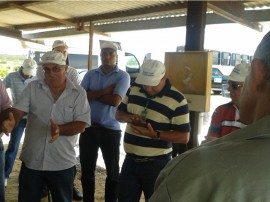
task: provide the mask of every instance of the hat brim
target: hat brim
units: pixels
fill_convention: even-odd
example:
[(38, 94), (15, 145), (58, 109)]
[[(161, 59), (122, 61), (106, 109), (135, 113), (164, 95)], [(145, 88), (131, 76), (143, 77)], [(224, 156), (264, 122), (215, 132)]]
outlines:
[(64, 65), (66, 65), (66, 63), (65, 62), (61, 62), (51, 61), (47, 60), (49, 61), (42, 61), (38, 63), (39, 65), (50, 64)]
[(138, 85), (139, 84), (149, 86), (156, 86), (160, 83), (161, 79), (157, 79), (153, 80), (149, 79), (149, 77), (141, 75), (138, 75), (135, 81)]
[(36, 73), (36, 69), (35, 68), (31, 69), (27, 68), (23, 68), (23, 73), (26, 75), (34, 76)]

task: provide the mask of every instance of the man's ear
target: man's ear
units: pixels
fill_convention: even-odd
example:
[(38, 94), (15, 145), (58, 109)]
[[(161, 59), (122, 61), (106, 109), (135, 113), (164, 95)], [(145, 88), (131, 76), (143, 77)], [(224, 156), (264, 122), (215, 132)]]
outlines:
[(257, 59), (252, 62), (252, 68), (251, 72), (252, 76), (252, 90), (257, 91), (259, 91), (264, 87), (265, 83), (266, 75), (267, 71), (265, 63), (258, 59)]

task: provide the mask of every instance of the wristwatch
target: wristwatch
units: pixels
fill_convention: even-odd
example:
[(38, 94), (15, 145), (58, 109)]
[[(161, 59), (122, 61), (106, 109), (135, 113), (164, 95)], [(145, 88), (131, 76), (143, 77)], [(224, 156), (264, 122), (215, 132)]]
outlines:
[(155, 133), (156, 131), (156, 137), (154, 137), (151, 139), (160, 140), (160, 131), (156, 130)]

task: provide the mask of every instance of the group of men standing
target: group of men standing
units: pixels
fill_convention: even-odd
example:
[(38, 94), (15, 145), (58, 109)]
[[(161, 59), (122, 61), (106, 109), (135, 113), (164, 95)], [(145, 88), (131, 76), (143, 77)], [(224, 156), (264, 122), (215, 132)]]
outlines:
[[(25, 136), (20, 158), (22, 162), (19, 178), (19, 202), (40, 201), (44, 184), (48, 185), (53, 201), (71, 202), (74, 194), (74, 181), (76, 160), (75, 145), (79, 135), (79, 143), (83, 197), (84, 202), (91, 202), (95, 200), (95, 172), (99, 149), (101, 149), (106, 168), (107, 175), (105, 185), (105, 201), (112, 202), (138, 202), (143, 192), (146, 201), (175, 201), (179, 199), (195, 201), (197, 195), (192, 194), (192, 187), (201, 197), (202, 201), (208, 201), (207, 193), (212, 193), (213, 199), (226, 198), (226, 193), (217, 192), (213, 194), (207, 184), (203, 188), (204, 192), (196, 191), (196, 182), (210, 182), (204, 179), (201, 168), (205, 170), (211, 165), (215, 168), (212, 159), (216, 161), (220, 158), (221, 153), (216, 144), (225, 140), (225, 144), (221, 148), (225, 151), (224, 162), (215, 166), (221, 169), (225, 166), (227, 161), (226, 154), (231, 158), (233, 154), (226, 151), (230, 149), (238, 155), (242, 166), (248, 158), (244, 154), (246, 147), (251, 148), (247, 140), (265, 146), (261, 139), (267, 140), (268, 136), (263, 133), (258, 136), (250, 135), (248, 140), (244, 138), (247, 131), (233, 133), (225, 138), (207, 143), (198, 149), (184, 154), (167, 164), (171, 159), (172, 143), (187, 143), (189, 139), (190, 126), (188, 105), (184, 95), (175, 88), (166, 77), (166, 67), (161, 62), (154, 60), (149, 60), (142, 65), (134, 84), (130, 85), (129, 75), (118, 67), (118, 45), (112, 42), (106, 42), (101, 45), (100, 55), (102, 64), (99, 68), (88, 71), (80, 84), (70, 79), (72, 68), (67, 65), (67, 58), (65, 50), (55, 49), (44, 54), (39, 63), (42, 73), (38, 73), (38, 78), (28, 83), (13, 104), (7, 95), (4, 85), (0, 81), (1, 132), (8, 134), (14, 132), (23, 119), (27, 116)], [(252, 71), (247, 78), (248, 84), (244, 89), (244, 96), (249, 99), (247, 104), (245, 98), (240, 99), (240, 117), (243, 123), (250, 124), (266, 116), (259, 102), (251, 95), (250, 91), (254, 92), (265, 104), (269, 102), (269, 80), (268, 59), (270, 35), (268, 32), (266, 47), (262, 42), (255, 53), (255, 59), (252, 64)], [(0, 146), (1, 161), (0, 166), (0, 201), (5, 201), (4, 188), (4, 151), (2, 140)], [(124, 138), (124, 147), (126, 154), (120, 173), (119, 162), (119, 154), (121, 135), (120, 122), (127, 123)], [(244, 81), (235, 79), (233, 73), (229, 87), (235, 91), (244, 86)], [(246, 183), (241, 185), (242, 191), (237, 191), (235, 197), (242, 197), (243, 191), (251, 189), (245, 187)], [(209, 131), (209, 138), (216, 138), (210, 132), (221, 130), (217, 126), (213, 126)], [(230, 140), (236, 140), (243, 152), (238, 154), (235, 148), (235, 144)], [(257, 111), (248, 115), (248, 109), (253, 103), (256, 107)], [(21, 67), (21, 75), (26, 74), (29, 64)], [(225, 178), (222, 183), (228, 187), (230, 183), (230, 178)], [(210, 176), (212, 182), (217, 179), (214, 171)], [(206, 160), (203, 156), (211, 155), (212, 160)], [(246, 175), (238, 181), (251, 179)], [(249, 127), (255, 132), (257, 125)], [(201, 167), (193, 168), (195, 162)], [(210, 152), (215, 150), (220, 156)], [(262, 132), (267, 130), (263, 124)], [(262, 154), (257, 149), (254, 153)], [(225, 170), (217, 171), (226, 174)], [(181, 163), (186, 159), (186, 164)], [(256, 158), (251, 162), (257, 162)], [(252, 197), (257, 198), (253, 193)]]
[[(3, 91), (1, 97), (2, 106), (1, 121), (1, 131), (7, 134), (11, 133), (11, 140), (16, 137), (10, 170), (11, 170), (16, 156), (21, 136), (25, 127), (25, 136), (20, 158), (22, 162), (19, 178), (19, 201), (40, 201), (45, 184), (49, 189), (53, 201), (71, 201), (74, 197), (74, 177), (76, 173), (76, 156), (74, 148), (79, 134), (80, 134), (79, 145), (81, 169), (81, 178), (84, 202), (94, 201), (95, 189), (95, 173), (98, 149), (101, 149), (106, 168), (107, 176), (105, 184), (105, 201), (128, 201), (134, 197), (134, 201), (139, 200), (142, 191), (148, 199), (152, 194), (155, 180), (159, 172), (166, 164), (170, 160), (171, 142), (179, 142), (186, 143), (189, 138), (189, 116), (187, 103), (183, 95), (174, 88), (166, 77), (165, 65), (158, 61), (150, 61), (142, 66), (140, 74), (135, 85), (130, 87), (130, 79), (128, 74), (117, 66), (118, 60), (118, 45), (109, 41), (101, 44), (101, 66), (86, 73), (81, 83), (76, 79), (74, 68), (67, 66), (67, 46), (64, 41), (57, 40), (53, 45), (53, 50), (45, 53), (42, 57), (38, 67), (34, 60), (28, 59), (24, 62), (33, 63), (28, 69), (37, 70), (37, 75), (33, 77), (31, 82), (21, 88), (13, 104), (7, 96), (3, 85)], [(119, 162), (121, 133), (120, 122), (127, 122), (126, 137), (124, 143), (127, 154), (119, 182), (119, 175), (120, 171)], [(4, 181), (9, 177), (2, 172), (3, 176), (1, 190), (2, 201), (4, 201)], [(134, 165), (141, 170), (145, 169), (144, 176), (140, 176), (140, 172), (133, 173), (137, 169)], [(19, 71), (21, 78), (26, 70), (24, 64)], [(14, 136), (15, 130), (20, 126), (20, 135)], [(160, 120), (155, 119), (156, 115), (160, 116)], [(8, 84), (6, 88), (12, 88)], [(24, 125), (19, 125), (23, 121)]]

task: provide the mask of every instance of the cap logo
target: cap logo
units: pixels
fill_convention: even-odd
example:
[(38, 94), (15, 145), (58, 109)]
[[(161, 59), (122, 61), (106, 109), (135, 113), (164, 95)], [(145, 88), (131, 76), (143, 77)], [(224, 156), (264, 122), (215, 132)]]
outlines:
[(146, 76), (154, 76), (154, 73), (152, 72), (143, 71), (142, 74)]
[(240, 74), (240, 70), (236, 68), (232, 71), (235, 72), (236, 74)]

